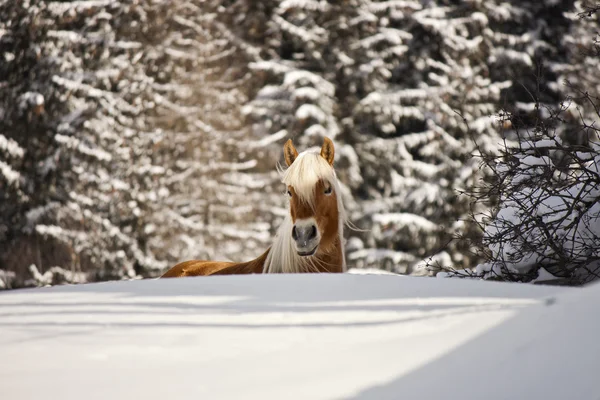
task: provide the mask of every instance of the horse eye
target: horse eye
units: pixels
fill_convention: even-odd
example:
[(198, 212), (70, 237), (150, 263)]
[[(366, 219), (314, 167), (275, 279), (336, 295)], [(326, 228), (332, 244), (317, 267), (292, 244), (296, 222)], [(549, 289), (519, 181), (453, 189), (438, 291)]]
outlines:
[(292, 197), (292, 195), (291, 191), (288, 190), (287, 193), (288, 196), (291, 197)]
[(325, 188), (324, 193), (324, 194), (329, 195), (332, 193), (332, 188), (333, 187), (329, 186)]

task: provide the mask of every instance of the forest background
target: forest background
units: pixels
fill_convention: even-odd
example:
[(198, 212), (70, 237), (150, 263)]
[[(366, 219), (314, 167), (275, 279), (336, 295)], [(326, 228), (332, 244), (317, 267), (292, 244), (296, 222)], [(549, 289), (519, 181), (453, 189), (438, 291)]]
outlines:
[(585, 1), (449, 0), (250, 1), (114, 0), (76, 1), (0, 0), (0, 287), (9, 288), (63, 283), (156, 277), (178, 261), (195, 258), (242, 261), (255, 257), (267, 248), (286, 211), (285, 193), (275, 167), (282, 159), (282, 144), (291, 137), (300, 150), (320, 145), (325, 135), (336, 143), (336, 165), (351, 222), (361, 230), (347, 230), (347, 258), (350, 268), (374, 267), (407, 274), (434, 275), (443, 270), (465, 270), (459, 274), (496, 279), (580, 284), (596, 278), (600, 263), (598, 99), (600, 92), (599, 7)]

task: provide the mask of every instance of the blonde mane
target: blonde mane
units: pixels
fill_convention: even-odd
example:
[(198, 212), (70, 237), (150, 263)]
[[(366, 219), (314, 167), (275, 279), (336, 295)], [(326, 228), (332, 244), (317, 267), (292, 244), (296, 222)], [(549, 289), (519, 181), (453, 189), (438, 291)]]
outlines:
[[(342, 270), (346, 272), (346, 266), (343, 248), (344, 241), (343, 236), (343, 228), (347, 218), (344, 207), (339, 182), (333, 168), (319, 153), (312, 151), (301, 152), (288, 169), (282, 172), (282, 182), (287, 186), (292, 186), (298, 196), (314, 208), (315, 204), (315, 186), (319, 180), (323, 180), (331, 184), (336, 194), (339, 218), (338, 225), (339, 242), (342, 247)], [(293, 223), (289, 212), (277, 232), (277, 233), (264, 265), (263, 273), (293, 273), (306, 272), (316, 269), (319, 261), (312, 257), (301, 257), (296, 252), (291, 234)]]

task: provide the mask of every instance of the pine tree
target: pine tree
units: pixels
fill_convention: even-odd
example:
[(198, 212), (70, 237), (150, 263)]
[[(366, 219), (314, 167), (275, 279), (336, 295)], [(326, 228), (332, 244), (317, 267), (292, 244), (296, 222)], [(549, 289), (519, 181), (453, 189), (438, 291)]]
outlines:
[[(281, 160), (281, 144), (291, 137), (299, 148), (319, 145), (325, 135), (336, 141), (336, 165), (352, 222), (363, 230), (348, 233), (347, 259), (350, 266), (369, 266), (416, 274), (431, 274), (441, 267), (473, 267), (481, 258), (475, 246), (482, 234), (470, 217), (496, 204), (495, 197), (473, 204), (467, 193), (483, 179), (493, 179), (493, 170), (480, 167), (479, 155), (498, 152), (498, 143), (517, 140), (517, 133), (535, 128), (540, 113), (570, 98), (589, 122), (596, 115), (588, 103), (576, 102), (585, 92), (598, 93), (598, 59), (581, 51), (599, 24), (596, 18), (579, 19), (578, 13), (586, 10), (581, 1), (472, 1), (360, 0), (336, 1), (298, 0), (270, 1), (71, 1), (30, 0), (21, 2), (0, 2), (0, 45), (4, 59), (0, 68), (0, 278), (5, 286), (155, 276), (175, 262), (191, 258), (246, 260), (263, 252), (285, 212), (285, 197), (274, 165)], [(573, 134), (580, 121), (578, 112), (567, 112), (557, 131), (566, 144), (585, 145), (585, 137)], [(501, 108), (508, 118), (495, 118)]]
[[(7, 84), (2, 86), (1, 175), (1, 268), (5, 286), (156, 276), (173, 263), (188, 258), (220, 258), (240, 260), (263, 251), (272, 232), (272, 221), (280, 217), (281, 196), (266, 196), (276, 179), (274, 159), (258, 147), (240, 111), (254, 85), (247, 63), (257, 57), (257, 48), (238, 39), (227, 26), (220, 2), (199, 5), (183, 2), (106, 1), (94, 2), (3, 2), (1, 10), (3, 35), (1, 43), (8, 62), (2, 65)], [(257, 216), (254, 205), (262, 207)]]

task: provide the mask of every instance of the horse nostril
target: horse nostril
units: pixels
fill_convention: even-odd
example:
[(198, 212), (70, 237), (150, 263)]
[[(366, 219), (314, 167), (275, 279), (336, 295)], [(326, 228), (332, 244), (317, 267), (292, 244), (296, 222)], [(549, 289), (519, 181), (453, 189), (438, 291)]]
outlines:
[(299, 239), (298, 238), (296, 227), (297, 226), (293, 226), (292, 233), (292, 238), (295, 240)]
[(311, 228), (311, 232), (309, 238), (310, 239), (311, 239), (315, 238), (317, 234), (317, 230), (315, 226), (313, 225)]

